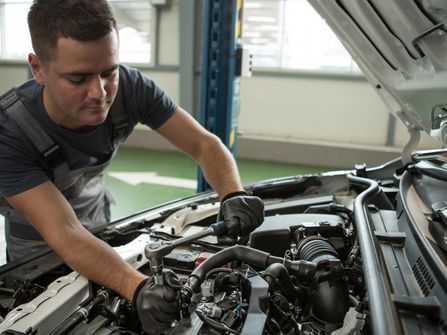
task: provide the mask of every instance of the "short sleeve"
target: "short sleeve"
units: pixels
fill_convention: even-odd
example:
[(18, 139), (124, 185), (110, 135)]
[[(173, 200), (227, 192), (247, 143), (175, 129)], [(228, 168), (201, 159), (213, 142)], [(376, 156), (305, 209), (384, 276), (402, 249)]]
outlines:
[(128, 110), (136, 123), (141, 123), (146, 125), (153, 129), (157, 129), (173, 115), (177, 107), (174, 101), (152, 80), (137, 70), (122, 66), (120, 67), (120, 79), (123, 83), (125, 106)]

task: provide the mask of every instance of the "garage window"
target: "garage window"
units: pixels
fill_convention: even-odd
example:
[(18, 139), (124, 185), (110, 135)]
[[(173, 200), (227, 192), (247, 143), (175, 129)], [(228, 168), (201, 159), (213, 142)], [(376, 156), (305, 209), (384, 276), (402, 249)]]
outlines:
[(306, 0), (245, 0), (243, 11), (243, 45), (250, 50), (253, 56), (253, 66), (260, 68), (294, 69), (336, 72), (359, 72), (359, 68), (325, 22)]
[[(114, 10), (120, 29), (120, 61), (127, 63), (132, 63), (151, 64), (151, 37), (150, 30), (151, 24), (152, 6), (150, 2), (146, 0), (137, 0), (131, 1), (127, 0), (109, 0)], [(26, 60), (27, 55), (32, 49), (28, 28), (26, 20), (27, 14), (32, 1), (6, 0), (0, 0), (0, 59), (5, 60)]]

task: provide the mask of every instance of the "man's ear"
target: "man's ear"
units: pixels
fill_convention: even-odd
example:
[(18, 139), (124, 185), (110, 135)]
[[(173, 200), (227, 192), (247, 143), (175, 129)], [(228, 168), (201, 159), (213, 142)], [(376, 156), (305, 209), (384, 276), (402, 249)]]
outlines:
[(30, 66), (31, 71), (34, 77), (37, 82), (43, 85), (45, 84), (45, 71), (42, 63), (38, 57), (38, 56), (32, 53), (29, 53), (28, 58), (28, 62)]

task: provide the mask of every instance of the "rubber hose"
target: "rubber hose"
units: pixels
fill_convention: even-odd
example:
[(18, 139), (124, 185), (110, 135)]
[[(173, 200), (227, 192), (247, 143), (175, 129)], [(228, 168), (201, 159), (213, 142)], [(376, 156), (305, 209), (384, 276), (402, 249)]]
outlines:
[[(280, 290), (290, 303), (294, 303), (297, 297), (297, 293), (295, 288), (290, 278), (289, 273), (284, 265), (280, 263), (274, 263), (269, 266), (265, 271), (265, 275), (264, 279), (268, 282), (270, 286), (277, 284)], [(271, 279), (274, 281), (271, 283)]]
[(319, 319), (327, 323), (337, 324), (342, 323), (345, 315), (349, 308), (349, 293), (346, 280), (341, 272), (333, 272), (330, 266), (328, 267), (324, 266), (320, 268), (319, 264), (323, 265), (327, 262), (338, 260), (339, 256), (335, 249), (326, 239), (316, 236), (312, 236), (301, 241), (298, 247), (298, 255), (300, 259), (305, 259), (317, 263), (317, 273), (316, 292), (312, 294), (311, 298), (313, 315)]
[(270, 265), (276, 263), (283, 263), (288, 271), (298, 277), (301, 277), (307, 279), (312, 278), (315, 274), (315, 265), (312, 263), (304, 261), (298, 261), (292, 262), (279, 257), (271, 256), (267, 253), (262, 251), (245, 246), (237, 245), (225, 249), (215, 254), (204, 262), (192, 272), (188, 279), (186, 286), (190, 288), (192, 292), (197, 293), (200, 289), (200, 285), (209, 271), (213, 269), (224, 265), (231, 261), (238, 260), (264, 269)]

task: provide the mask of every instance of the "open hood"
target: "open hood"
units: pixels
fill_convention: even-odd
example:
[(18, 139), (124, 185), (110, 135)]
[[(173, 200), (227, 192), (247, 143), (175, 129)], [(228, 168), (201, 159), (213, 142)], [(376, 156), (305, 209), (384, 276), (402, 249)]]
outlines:
[(309, 2), (326, 21), (350, 53), (365, 75), (385, 101), (392, 112), (404, 122), (413, 137), (410, 141), (412, 150), (419, 140), (419, 130), (423, 130), (429, 135), (438, 139), (443, 145), (447, 145), (447, 0), (439, 0), (309, 0)]

